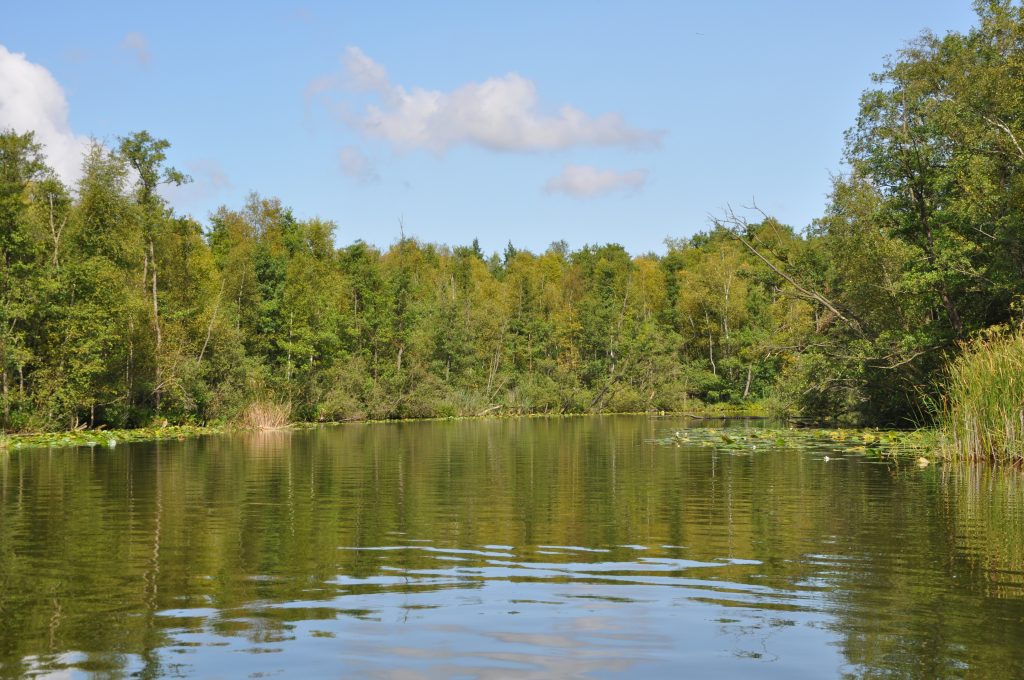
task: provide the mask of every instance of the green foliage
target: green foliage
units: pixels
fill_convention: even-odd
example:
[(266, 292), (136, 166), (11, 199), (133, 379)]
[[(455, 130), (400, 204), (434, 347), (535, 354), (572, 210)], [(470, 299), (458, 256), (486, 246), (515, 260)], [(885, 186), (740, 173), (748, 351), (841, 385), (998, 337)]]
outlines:
[(960, 460), (982, 460), (1017, 466), (1024, 464), (1024, 329), (1004, 333), (994, 329), (970, 344), (965, 352), (952, 363), (949, 372), (948, 393), (941, 420), (948, 456)]
[(936, 415), (926, 405), (941, 402), (945, 362), (959, 352), (959, 343), (983, 329), (1010, 321), (1011, 302), (1024, 292), (1024, 213), (1020, 209), (1024, 186), (1024, 105), (1020, 85), (1024, 55), (1024, 10), (1015, 2), (978, 3), (979, 26), (965, 34), (923, 35), (887, 62), (872, 88), (864, 93), (856, 125), (846, 134), (849, 176), (836, 179), (827, 213), (810, 230), (806, 257), (785, 267), (806, 287), (830, 300), (833, 310), (815, 300), (815, 331), (797, 339), (798, 356), (785, 370), (774, 395), (780, 405), (816, 416), (830, 415), (877, 423), (906, 425), (926, 422)]
[[(486, 261), (478, 246), (449, 249), (404, 237), (383, 253), (360, 242), (337, 249), (332, 222), (296, 219), (279, 201), (252, 195), (238, 212), (223, 207), (213, 215), (206, 233), (193, 219), (174, 216), (155, 191), (156, 185), (181, 178), (164, 167), (166, 143), (141, 132), (123, 140), (117, 153), (95, 146), (87, 157), (75, 201), (60, 186), (47, 189), (50, 199), (25, 213), (28, 268), (42, 282), (26, 311), (19, 418), (10, 417), (5, 427), (15, 430), (76, 428), (81, 424), (115, 426), (244, 420), (257, 404), (286, 404), (292, 418), (309, 421), (537, 413), (687, 409), (695, 400), (736, 402), (762, 396), (776, 372), (763, 347), (772, 316), (767, 308), (775, 285), (755, 260), (723, 232), (685, 246), (684, 270), (654, 256), (632, 257), (616, 244), (570, 252), (563, 242), (538, 255), (509, 246), (499, 264)], [(720, 369), (706, 370), (703, 332), (693, 337), (678, 317), (681, 301), (714, 317), (709, 328)], [(63, 247), (43, 228), (52, 218), (68, 221)]]

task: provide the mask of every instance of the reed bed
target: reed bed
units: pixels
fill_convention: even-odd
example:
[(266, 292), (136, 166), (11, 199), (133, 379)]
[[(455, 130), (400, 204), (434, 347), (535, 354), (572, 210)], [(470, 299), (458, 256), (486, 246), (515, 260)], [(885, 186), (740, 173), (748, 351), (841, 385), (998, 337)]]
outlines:
[(240, 428), (263, 431), (283, 429), (289, 426), (291, 411), (290, 405), (271, 401), (253, 401), (238, 415), (237, 424)]
[(989, 334), (973, 342), (950, 366), (948, 389), (942, 416), (942, 426), (946, 457), (957, 460), (984, 461), (1019, 467), (1024, 464), (1024, 328), (1009, 332)]

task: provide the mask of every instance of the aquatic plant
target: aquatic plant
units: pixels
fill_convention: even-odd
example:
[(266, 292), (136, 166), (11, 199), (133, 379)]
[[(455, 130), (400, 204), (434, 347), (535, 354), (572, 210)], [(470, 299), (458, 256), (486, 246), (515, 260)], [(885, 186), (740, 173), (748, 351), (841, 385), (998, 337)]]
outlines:
[(48, 433), (31, 433), (3, 436), (0, 440), (0, 449), (87, 447), (102, 447), (113, 448), (122, 443), (167, 440), (180, 440), (191, 437), (222, 432), (220, 427), (185, 425), (124, 430), (82, 430)]
[(274, 430), (286, 428), (290, 423), (291, 408), (289, 404), (265, 400), (258, 400), (249, 404), (239, 415), (236, 422), (239, 427), (255, 430)]
[[(716, 452), (734, 455), (760, 454), (782, 450), (798, 450), (816, 453), (869, 455), (891, 459), (915, 460), (920, 466), (922, 460), (930, 462), (928, 458), (936, 448), (936, 434), (934, 430), (823, 429), (813, 428), (753, 428), (731, 427), (726, 430), (712, 427), (694, 427), (674, 431), (651, 441), (664, 446), (713, 448)], [(831, 456), (824, 456), (826, 461), (831, 460)]]
[(942, 427), (944, 442), (943, 452), (949, 458), (961, 460), (981, 460), (1017, 466), (1024, 464), (1024, 329), (1019, 328), (1014, 331), (988, 333), (978, 338), (950, 365), (947, 395), (943, 404)]

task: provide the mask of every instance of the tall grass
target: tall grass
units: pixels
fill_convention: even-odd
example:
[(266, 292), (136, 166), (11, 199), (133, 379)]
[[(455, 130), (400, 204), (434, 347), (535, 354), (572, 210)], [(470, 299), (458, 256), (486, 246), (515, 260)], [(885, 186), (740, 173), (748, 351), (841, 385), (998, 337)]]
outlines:
[(289, 426), (291, 410), (290, 405), (269, 401), (254, 401), (243, 409), (236, 420), (237, 425), (245, 429), (258, 430), (273, 430), (282, 429)]
[(947, 457), (959, 460), (984, 460), (1000, 464), (1020, 466), (1024, 463), (1024, 328), (1012, 332), (992, 333), (973, 342), (950, 366), (948, 389), (942, 415), (942, 425)]

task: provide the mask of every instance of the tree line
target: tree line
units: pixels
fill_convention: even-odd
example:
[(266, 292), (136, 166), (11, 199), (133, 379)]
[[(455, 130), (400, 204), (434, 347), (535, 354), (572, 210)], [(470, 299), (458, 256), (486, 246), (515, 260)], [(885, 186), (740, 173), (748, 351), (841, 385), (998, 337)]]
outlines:
[(559, 241), (540, 254), (509, 247), (489, 256), (477, 245), (447, 247), (403, 237), (384, 251), (362, 242), (338, 247), (333, 222), (298, 218), (277, 199), (252, 194), (241, 208), (220, 207), (205, 224), (171, 210), (160, 189), (189, 179), (166, 163), (167, 142), (144, 131), (125, 136), (113, 149), (94, 143), (75, 186), (62, 184), (31, 133), (0, 132), (0, 425), (8, 431), (231, 420), (251, 403), (285, 404), (292, 418), (308, 421), (517, 413), (688, 410), (701, 403), (766, 403), (776, 411), (881, 424), (925, 423), (941, 408), (945, 365), (979, 331), (1011, 325), (1021, 317), (1024, 269), (1024, 14), (1016, 2), (977, 2), (978, 25), (966, 33), (924, 34), (889, 60), (862, 97), (858, 117), (846, 136), (847, 174), (836, 178), (823, 216), (799, 231), (757, 211), (722, 215), (708, 230), (686, 239), (668, 239), (665, 255), (631, 255), (616, 244), (571, 249)]

